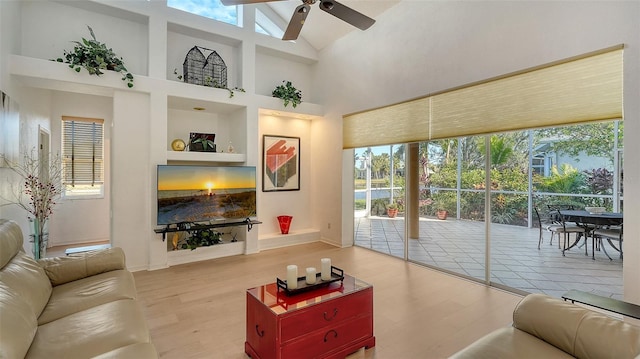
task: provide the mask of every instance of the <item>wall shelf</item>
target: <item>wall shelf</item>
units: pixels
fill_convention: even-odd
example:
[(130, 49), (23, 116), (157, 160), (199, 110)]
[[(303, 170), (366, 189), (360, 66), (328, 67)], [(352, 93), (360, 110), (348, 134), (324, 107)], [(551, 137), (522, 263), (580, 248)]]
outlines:
[(237, 163), (241, 163), (245, 162), (246, 158), (246, 154), (232, 153), (204, 152), (182, 151), (167, 151), (167, 161), (186, 161), (209, 162), (220, 162)]
[(256, 220), (252, 220), (248, 218), (242, 221), (205, 224), (192, 224), (188, 226), (180, 225), (175, 227), (171, 227), (167, 226), (163, 228), (154, 229), (154, 233), (161, 234), (163, 242), (166, 238), (166, 233), (187, 231), (187, 232), (213, 228), (231, 227), (240, 226), (247, 226), (247, 230), (250, 231), (254, 225), (263, 223)]

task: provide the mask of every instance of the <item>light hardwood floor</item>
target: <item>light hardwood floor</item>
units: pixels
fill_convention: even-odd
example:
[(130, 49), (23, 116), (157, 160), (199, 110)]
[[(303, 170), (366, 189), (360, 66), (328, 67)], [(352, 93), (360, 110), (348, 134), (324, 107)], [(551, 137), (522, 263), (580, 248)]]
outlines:
[(266, 251), (252, 255), (230, 257), (175, 266), (167, 269), (134, 273), (139, 296), (144, 308), (153, 341), (162, 358), (217, 358), (244, 359), (245, 323), (245, 289), (276, 281), (276, 277), (286, 278), (286, 264), (296, 264), (300, 269), (311, 266), (320, 267), (320, 258), (329, 257), (334, 265), (374, 286), (374, 333), (376, 337), (376, 347), (351, 354), (348, 359), (371, 358), (409, 359), (420, 358), (445, 358), (492, 330), (510, 325), (513, 309), (521, 296), (491, 288), (359, 247), (339, 248), (323, 243), (313, 243)]

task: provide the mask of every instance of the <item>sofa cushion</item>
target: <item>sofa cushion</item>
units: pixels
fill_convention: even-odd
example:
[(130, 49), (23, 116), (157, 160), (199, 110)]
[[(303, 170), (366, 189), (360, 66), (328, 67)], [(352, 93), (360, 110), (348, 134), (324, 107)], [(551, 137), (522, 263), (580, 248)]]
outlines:
[(53, 287), (53, 291), (48, 304), (38, 319), (38, 324), (41, 325), (74, 313), (93, 307), (117, 300), (124, 299), (136, 299), (136, 290), (132, 273), (126, 270), (117, 270), (96, 275)]
[(94, 359), (109, 359), (132, 358), (153, 358), (158, 356), (157, 352), (155, 348), (152, 344), (148, 343), (142, 343), (138, 344), (135, 344), (120, 348), (114, 350), (107, 353), (102, 354), (93, 358)]
[(68, 256), (42, 259), (38, 262), (44, 269), (51, 282), (54, 286), (102, 273), (114, 270), (126, 269), (125, 262), (125, 256), (123, 250), (117, 246), (113, 248), (79, 253)]
[(0, 282), (0, 358), (23, 358), (26, 354), (36, 333), (37, 327), (37, 321), (32, 309), (19, 295)]
[(137, 343), (149, 343), (149, 336), (144, 317), (137, 301), (128, 299), (123, 299), (94, 307), (64, 317), (46, 324), (39, 326), (32, 344), (25, 358), (89, 358)]
[(492, 332), (483, 337), (461, 351), (453, 355), (451, 358), (460, 359), (480, 359), (484, 358), (489, 359), (502, 358), (500, 359), (543, 358), (573, 358), (572, 356), (545, 342), (525, 332), (512, 327), (505, 327)]

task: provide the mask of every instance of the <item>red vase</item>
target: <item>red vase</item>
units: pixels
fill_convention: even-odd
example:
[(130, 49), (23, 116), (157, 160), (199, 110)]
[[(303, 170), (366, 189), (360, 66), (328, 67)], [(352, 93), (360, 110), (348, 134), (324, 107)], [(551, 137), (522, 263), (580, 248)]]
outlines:
[(294, 218), (291, 216), (283, 215), (277, 217), (279, 223), (280, 229), (282, 234), (288, 234), (292, 218)]

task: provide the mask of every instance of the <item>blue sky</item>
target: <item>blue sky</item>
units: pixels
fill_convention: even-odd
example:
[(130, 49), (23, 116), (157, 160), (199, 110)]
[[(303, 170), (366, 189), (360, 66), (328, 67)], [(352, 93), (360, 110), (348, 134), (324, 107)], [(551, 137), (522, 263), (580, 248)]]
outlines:
[(167, 5), (171, 7), (210, 18), (232, 24), (237, 25), (237, 15), (236, 6), (225, 6), (221, 4), (220, 0), (167, 0)]

